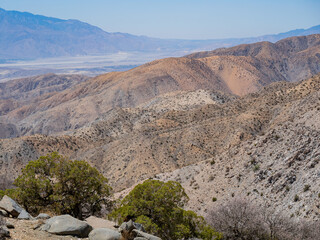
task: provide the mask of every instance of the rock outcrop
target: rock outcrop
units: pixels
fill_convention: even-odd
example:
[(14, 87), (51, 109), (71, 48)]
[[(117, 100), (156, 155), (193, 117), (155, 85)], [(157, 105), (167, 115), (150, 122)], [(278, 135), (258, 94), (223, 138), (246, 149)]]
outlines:
[(106, 228), (97, 228), (93, 230), (92, 230), (89, 235), (89, 240), (120, 240), (121, 238), (121, 234), (118, 232), (114, 230)]
[(89, 224), (83, 221), (81, 221), (69, 215), (62, 215), (60, 216), (56, 216), (46, 220), (45, 224), (40, 227), (40, 230), (46, 231), (53, 234), (60, 235), (69, 235), (81, 237), (88, 237), (89, 233), (91, 232), (92, 228)]
[(5, 195), (0, 202), (0, 209), (2, 209), (9, 213), (10, 214), (14, 217), (18, 217), (19, 215), (23, 210), (23, 208), (17, 203), (12, 199), (6, 195)]
[(34, 219), (27, 211), (23, 209), (20, 213), (17, 218), (21, 220), (30, 220)]
[(35, 218), (38, 219), (48, 219), (52, 217), (50, 215), (43, 213), (39, 213), (41, 214), (37, 214), (39, 215)]
[(141, 239), (150, 240), (161, 240), (161, 239), (153, 235), (146, 233), (145, 234), (145, 230), (142, 224), (136, 223), (131, 220), (127, 221), (129, 222), (123, 222), (119, 228), (119, 232), (121, 233), (122, 239), (127, 240), (137, 240)]

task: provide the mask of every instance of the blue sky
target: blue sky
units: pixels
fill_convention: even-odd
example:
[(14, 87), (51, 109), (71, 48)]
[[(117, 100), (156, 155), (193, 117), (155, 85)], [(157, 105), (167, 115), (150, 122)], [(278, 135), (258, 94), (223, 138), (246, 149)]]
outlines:
[(312, 26), (320, 24), (320, 0), (222, 0), (218, 1), (214, 0), (181, 0), (0, 0), (0, 7), (9, 10), (27, 11), (27, 12), (66, 19), (77, 19), (100, 27), (109, 32), (124, 32), (139, 35), (145, 35), (153, 37), (168, 38), (197, 39), (205, 39), (239, 37), (248, 37), (283, 32), (299, 28), (308, 28)]

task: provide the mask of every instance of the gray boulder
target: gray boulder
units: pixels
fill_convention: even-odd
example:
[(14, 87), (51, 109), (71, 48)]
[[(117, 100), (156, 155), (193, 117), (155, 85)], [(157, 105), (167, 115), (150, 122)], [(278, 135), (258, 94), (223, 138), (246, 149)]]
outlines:
[(101, 228), (107, 228), (113, 230), (118, 231), (118, 228), (116, 228), (117, 224), (115, 222), (107, 220), (107, 219), (100, 218), (93, 216), (91, 216), (84, 220), (94, 228), (92, 229)]
[(40, 230), (46, 231), (53, 234), (60, 235), (70, 235), (80, 237), (88, 237), (89, 234), (92, 230), (92, 226), (91, 226), (87, 223), (83, 221), (81, 221), (69, 215), (63, 215), (59, 216), (56, 216), (46, 220), (45, 224), (40, 227)]
[(129, 240), (161, 240), (161, 239), (157, 237), (150, 234), (145, 233), (145, 230), (141, 224), (137, 223), (134, 223), (131, 219), (130, 221), (122, 223), (120, 227), (119, 228), (119, 232), (121, 233), (122, 237), (122, 239)]
[(34, 219), (27, 211), (23, 209), (20, 213), (18, 217), (17, 218), (21, 220), (30, 220)]
[(8, 212), (2, 209), (0, 209), (0, 216), (8, 217)]
[(121, 236), (120, 233), (111, 229), (105, 228), (98, 228), (93, 230), (92, 230), (89, 235), (89, 240), (120, 240)]
[(10, 237), (10, 233), (7, 227), (3, 226), (0, 226), (0, 239), (6, 239), (8, 236), (8, 238)]
[(140, 231), (144, 231), (145, 233), (145, 230), (142, 224), (133, 222), (132, 220), (127, 221), (129, 222), (124, 222), (120, 225), (119, 230), (120, 232), (121, 230), (132, 231), (134, 229), (136, 229)]
[(41, 213), (35, 218), (38, 219), (47, 219), (51, 218), (51, 216), (47, 214), (43, 213)]
[(136, 238), (138, 237), (143, 238), (149, 240), (161, 240), (161, 238), (155, 236), (144, 232), (140, 231), (136, 229), (134, 229), (133, 232), (136, 233)]
[(24, 209), (21, 206), (12, 199), (6, 195), (5, 195), (0, 202), (0, 209), (2, 209), (6, 211), (14, 217), (18, 217), (21, 212)]

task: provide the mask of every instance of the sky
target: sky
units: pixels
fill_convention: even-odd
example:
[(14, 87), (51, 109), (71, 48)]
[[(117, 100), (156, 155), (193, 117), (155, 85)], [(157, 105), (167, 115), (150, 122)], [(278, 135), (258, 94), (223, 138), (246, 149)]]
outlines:
[(207, 39), (251, 37), (279, 33), (301, 28), (308, 28), (320, 24), (320, 0), (205, 0), (0, 0), (0, 7), (9, 10), (23, 11), (53, 17), (65, 19), (77, 19), (99, 27), (108, 32), (120, 32), (162, 38), (189, 39)]

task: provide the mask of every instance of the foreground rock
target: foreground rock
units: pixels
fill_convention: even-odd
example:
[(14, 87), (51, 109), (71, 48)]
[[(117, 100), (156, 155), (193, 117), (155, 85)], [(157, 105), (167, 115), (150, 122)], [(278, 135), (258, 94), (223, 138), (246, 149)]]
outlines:
[(62, 215), (60, 216), (56, 216), (46, 220), (45, 224), (40, 227), (40, 230), (46, 231), (53, 234), (62, 235), (70, 235), (80, 237), (88, 237), (89, 234), (92, 229), (92, 225), (91, 227), (87, 222), (81, 221), (69, 215)]
[(0, 226), (0, 240), (5, 239), (10, 237), (10, 233), (7, 227), (3, 226)]
[(30, 220), (34, 219), (27, 211), (23, 209), (17, 218), (21, 220)]
[(145, 231), (142, 225), (138, 223), (136, 223), (131, 220), (130, 221), (122, 223), (120, 227), (119, 226), (119, 231), (121, 234), (122, 235), (122, 239), (127, 240), (161, 240), (161, 238), (159, 238), (153, 235), (145, 233)]
[(2, 209), (9, 213), (10, 214), (14, 217), (18, 217), (21, 212), (22, 212), (23, 208), (17, 203), (12, 199), (6, 195), (5, 195), (0, 202), (0, 209)]
[(52, 217), (49, 215), (44, 213), (40, 213), (36, 218), (37, 219), (49, 219)]
[(136, 238), (135, 236), (134, 240), (143, 240), (141, 239), (150, 240), (161, 240), (161, 238), (155, 236), (144, 232), (140, 231), (136, 229), (135, 229), (131, 232), (134, 232), (136, 234)]
[(84, 220), (94, 228), (92, 229), (102, 228), (106, 228), (117, 231), (119, 230), (116, 228), (117, 224), (115, 222), (101, 218), (95, 217), (96, 216), (91, 216)]
[(7, 217), (8, 217), (8, 214), (5, 210), (1, 209), (0, 210), (0, 216)]
[(119, 232), (106, 228), (97, 228), (90, 232), (89, 236), (89, 240), (120, 240), (121, 238), (121, 234)]

